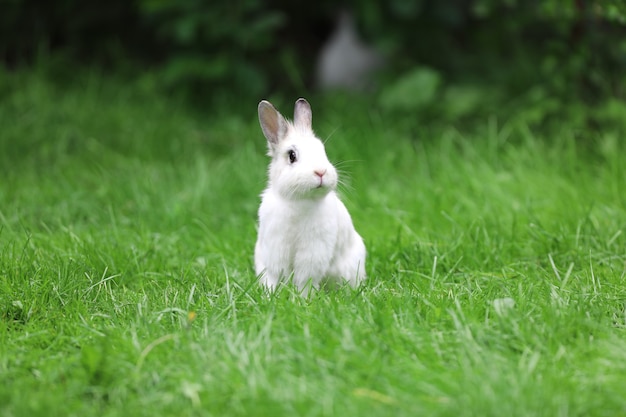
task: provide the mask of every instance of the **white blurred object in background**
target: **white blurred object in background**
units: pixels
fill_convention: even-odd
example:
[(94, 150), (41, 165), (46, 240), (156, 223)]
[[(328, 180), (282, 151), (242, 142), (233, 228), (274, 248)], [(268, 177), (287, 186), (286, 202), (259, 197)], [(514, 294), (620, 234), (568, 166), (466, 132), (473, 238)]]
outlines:
[(384, 60), (381, 54), (372, 47), (367, 45), (359, 39), (352, 13), (343, 10), (339, 16), (335, 30), (321, 50), (318, 57), (316, 78), (318, 87), (323, 90), (336, 89), (343, 89), (355, 91), (362, 90), (372, 87), (372, 76), (375, 71), (383, 66)]

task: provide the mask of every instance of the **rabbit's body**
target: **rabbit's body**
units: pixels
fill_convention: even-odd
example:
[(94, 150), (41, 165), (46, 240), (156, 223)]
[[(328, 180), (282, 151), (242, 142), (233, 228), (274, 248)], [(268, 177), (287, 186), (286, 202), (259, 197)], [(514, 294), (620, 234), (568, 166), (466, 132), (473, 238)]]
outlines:
[(261, 274), (261, 283), (272, 290), (283, 279), (290, 278), (293, 274), (293, 282), (299, 288), (306, 286), (309, 278), (313, 287), (317, 288), (324, 280), (334, 283), (345, 279), (353, 285), (358, 284), (364, 277), (365, 247), (361, 238), (354, 230), (348, 211), (333, 191), (320, 200), (292, 202), (286, 201), (270, 190), (265, 190), (259, 213), (259, 235), (256, 247), (255, 259), (256, 273)]
[(272, 161), (269, 171), (269, 184), (263, 194), (259, 214), (258, 238), (255, 249), (255, 269), (262, 285), (272, 291), (280, 282), (292, 279), (299, 290), (305, 290), (309, 284), (315, 289), (324, 284), (332, 284), (346, 281), (354, 287), (365, 278), (365, 263), (366, 251), (363, 241), (354, 228), (348, 211), (336, 194), (337, 172), (327, 159), (322, 142), (314, 136), (310, 126), (311, 119), (310, 106), (301, 98), (296, 104), (294, 125), (288, 122), (266, 101), (259, 104), (259, 116), (262, 128), (270, 146)]

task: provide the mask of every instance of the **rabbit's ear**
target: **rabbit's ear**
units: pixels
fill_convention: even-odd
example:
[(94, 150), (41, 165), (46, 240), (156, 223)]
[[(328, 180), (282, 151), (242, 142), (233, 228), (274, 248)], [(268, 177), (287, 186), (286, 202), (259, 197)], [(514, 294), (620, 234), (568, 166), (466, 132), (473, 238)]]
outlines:
[(272, 146), (277, 144), (287, 135), (288, 125), (284, 118), (273, 106), (270, 102), (263, 100), (258, 104), (258, 115), (260, 124), (264, 135), (268, 141)]
[(310, 129), (312, 128), (312, 111), (309, 103), (303, 98), (301, 98), (296, 101), (295, 105), (294, 114), (294, 124), (299, 127)]

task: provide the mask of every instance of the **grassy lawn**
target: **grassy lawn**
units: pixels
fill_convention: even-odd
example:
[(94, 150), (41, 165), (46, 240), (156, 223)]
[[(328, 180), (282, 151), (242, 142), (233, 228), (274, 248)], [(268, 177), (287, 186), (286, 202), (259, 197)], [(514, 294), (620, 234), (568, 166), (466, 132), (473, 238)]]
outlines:
[[(318, 293), (306, 301), (288, 287), (269, 297), (256, 285), (252, 262), (259, 194), (265, 186), (266, 146), (256, 119), (257, 101), (219, 109), (220, 114), (185, 107), (138, 84), (129, 85), (87, 75), (69, 87), (55, 86), (37, 75), (1, 75), (0, 101), (0, 416), (190, 416), (422, 416), (613, 416), (626, 414), (626, 189), (624, 129), (618, 125), (601, 129), (539, 128), (521, 118), (484, 117), (464, 128), (387, 114), (366, 103), (310, 97), (317, 134), (327, 140), (328, 155), (344, 173), (342, 195), (368, 248), (368, 280), (361, 289)], [(276, 102), (286, 115), (294, 102)]]

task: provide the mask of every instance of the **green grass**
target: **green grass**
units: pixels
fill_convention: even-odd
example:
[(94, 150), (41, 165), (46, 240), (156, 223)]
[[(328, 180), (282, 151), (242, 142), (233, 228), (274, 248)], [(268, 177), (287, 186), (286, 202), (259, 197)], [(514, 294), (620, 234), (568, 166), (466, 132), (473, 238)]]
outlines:
[(626, 151), (623, 128), (588, 130), (533, 128), (521, 118), (475, 120), (466, 128), (439, 125), (381, 113), (364, 101), (311, 98), (316, 130), (327, 142), (328, 155), (346, 172), (343, 196), (368, 249), (368, 281), (361, 289), (318, 293), (306, 301), (288, 287), (268, 298), (256, 284), (252, 264), (258, 196), (265, 184), (265, 144), (256, 121), (256, 103), (241, 103), (236, 109), (222, 108), (219, 114), (186, 108), (137, 84), (127, 85), (95, 75), (79, 78), (74, 86), (60, 88), (38, 76), (1, 74), (0, 97), (0, 416), (153, 416), (157, 415), (266, 416), (390, 416), (613, 416), (626, 414), (626, 234)]

